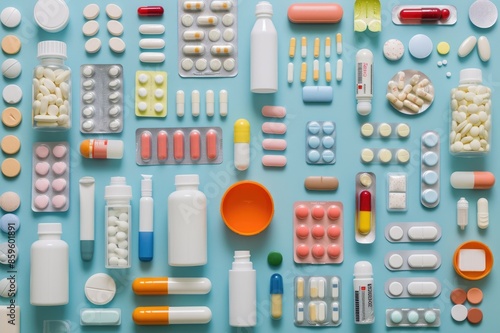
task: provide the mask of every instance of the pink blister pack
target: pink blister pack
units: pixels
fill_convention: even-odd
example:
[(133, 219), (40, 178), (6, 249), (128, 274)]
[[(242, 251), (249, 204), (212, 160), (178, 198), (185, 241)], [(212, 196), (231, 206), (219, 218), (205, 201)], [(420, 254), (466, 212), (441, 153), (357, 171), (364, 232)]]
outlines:
[(294, 223), (294, 262), (301, 264), (338, 264), (343, 262), (343, 203), (334, 201), (299, 201), (294, 203), (294, 211), (293, 215)]

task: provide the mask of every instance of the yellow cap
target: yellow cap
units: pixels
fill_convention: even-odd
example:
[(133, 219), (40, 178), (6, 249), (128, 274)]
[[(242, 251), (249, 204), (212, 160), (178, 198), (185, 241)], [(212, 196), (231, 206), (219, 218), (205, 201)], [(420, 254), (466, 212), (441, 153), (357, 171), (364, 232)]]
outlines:
[(234, 127), (234, 143), (249, 143), (250, 141), (250, 123), (245, 119), (239, 119), (235, 122)]

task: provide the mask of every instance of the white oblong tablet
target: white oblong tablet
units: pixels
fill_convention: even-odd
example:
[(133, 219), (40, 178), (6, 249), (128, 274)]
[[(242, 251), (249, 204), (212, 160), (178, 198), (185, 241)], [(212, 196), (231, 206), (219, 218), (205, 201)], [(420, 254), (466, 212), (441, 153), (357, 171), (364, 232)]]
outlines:
[(478, 47), (478, 52), (480, 59), (484, 62), (490, 61), (489, 60), (491, 56), (491, 49), (490, 44), (486, 36), (480, 36), (477, 43)]
[(165, 26), (162, 24), (143, 24), (139, 26), (139, 30), (140, 34), (146, 35), (155, 34), (163, 34), (165, 31)]
[(140, 61), (144, 63), (160, 63), (165, 61), (165, 54), (161, 52), (142, 52), (139, 56)]
[(120, 38), (116, 37), (112, 37), (109, 41), (109, 46), (112, 51), (116, 53), (122, 53), (125, 51), (126, 45), (124, 41)]
[(107, 24), (107, 29), (110, 34), (114, 36), (120, 36), (123, 34), (124, 28), (122, 24), (119, 21), (115, 20), (109, 20)]
[(145, 49), (163, 49), (165, 45), (165, 41), (163, 39), (159, 38), (144, 38), (140, 40), (139, 43), (140, 48)]
[(412, 240), (433, 240), (437, 237), (438, 233), (438, 231), (436, 227), (432, 226), (425, 226), (421, 227), (413, 227), (409, 228), (408, 233), (408, 237)]
[(410, 282), (407, 287), (407, 290), (410, 295), (415, 296), (433, 296), (437, 292), (438, 288), (435, 282)]
[(459, 47), (458, 52), (458, 56), (460, 57), (464, 57), (471, 53), (477, 42), (477, 40), (475, 36), (469, 36), (463, 41)]
[(438, 261), (438, 259), (436, 255), (432, 254), (415, 254), (409, 256), (407, 261), (409, 266), (413, 268), (433, 268), (437, 265)]
[(97, 34), (99, 30), (99, 24), (98, 22), (94, 20), (90, 20), (84, 24), (82, 28), (82, 32), (84, 35), (88, 37), (93, 36)]
[(90, 38), (85, 44), (85, 48), (86, 52), (91, 53), (95, 53), (99, 51), (101, 47), (101, 42), (99, 38)]

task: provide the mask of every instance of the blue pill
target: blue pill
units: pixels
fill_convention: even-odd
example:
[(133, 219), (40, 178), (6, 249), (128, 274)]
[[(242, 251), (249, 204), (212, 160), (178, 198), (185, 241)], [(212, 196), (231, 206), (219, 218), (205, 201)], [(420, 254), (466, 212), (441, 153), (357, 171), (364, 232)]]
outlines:
[(320, 157), (320, 153), (316, 150), (312, 150), (308, 152), (308, 158), (310, 162), (315, 163), (319, 161), (321, 156)]
[(330, 135), (334, 132), (335, 128), (335, 124), (334, 126), (333, 122), (327, 121), (323, 123), (323, 133), (327, 134), (325, 135)]
[(419, 318), (419, 314), (415, 311), (414, 312), (413, 310), (408, 312), (408, 318), (407, 316), (408, 321), (412, 324), (416, 324), (418, 322)]
[(3, 232), (7, 233), (10, 232), (15, 232), (19, 229), (20, 225), (19, 217), (18, 216), (14, 214), (9, 213), (7, 214), (6, 214), (0, 218), (0, 228)]
[(326, 136), (322, 138), (322, 145), (325, 149), (329, 149), (333, 147), (334, 143), (334, 141), (333, 137), (329, 136)]
[(426, 134), (425, 135), (422, 140), (425, 145), (426, 146), (430, 148), (436, 146), (439, 140), (439, 138), (436, 134), (431, 132)]
[(334, 161), (335, 155), (331, 150), (326, 150), (322, 152), (322, 159), (327, 163), (332, 163)]
[(392, 322), (396, 324), (402, 323), (401, 322), (403, 318), (402, 313), (399, 311), (395, 311), (391, 313), (390, 317)]
[(308, 140), (308, 146), (313, 149), (315, 149), (319, 147), (320, 143), (320, 139), (316, 136), (311, 136)]
[(315, 121), (311, 121), (307, 126), (308, 131), (312, 134), (316, 134), (319, 133), (321, 127), (319, 123)]

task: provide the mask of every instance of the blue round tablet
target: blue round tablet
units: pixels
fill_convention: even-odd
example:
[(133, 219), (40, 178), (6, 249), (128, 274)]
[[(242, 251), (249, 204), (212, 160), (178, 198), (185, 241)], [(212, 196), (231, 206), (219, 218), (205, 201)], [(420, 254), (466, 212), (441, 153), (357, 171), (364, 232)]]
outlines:
[(319, 152), (316, 150), (312, 150), (308, 152), (308, 158), (311, 163), (315, 163), (319, 161), (320, 157), (321, 157)]
[(323, 133), (327, 135), (331, 135), (335, 129), (333, 122), (327, 121), (323, 123)]
[(15, 232), (19, 229), (20, 225), (20, 221), (18, 216), (14, 214), (9, 213), (7, 214), (6, 214), (0, 218), (0, 229), (4, 232), (6, 233), (11, 232)]
[(313, 149), (315, 149), (319, 147), (320, 143), (320, 139), (316, 136), (310, 136), (308, 140), (308, 146)]
[(427, 35), (421, 34), (417, 34), (410, 39), (408, 49), (410, 54), (414, 57), (418, 59), (423, 59), (428, 57), (432, 52), (433, 48), (433, 44), (431, 39)]
[(332, 148), (334, 144), (334, 140), (333, 137), (330, 136), (326, 136), (322, 138), (322, 146), (327, 149), (331, 149)]
[(308, 131), (312, 134), (316, 134), (320, 132), (319, 131), (321, 127), (319, 123), (315, 121), (313, 121), (309, 123), (307, 127)]
[(324, 161), (324, 162), (328, 163), (332, 163), (335, 157), (335, 154), (330, 150), (325, 150), (322, 152), (322, 156), (321, 156)]

